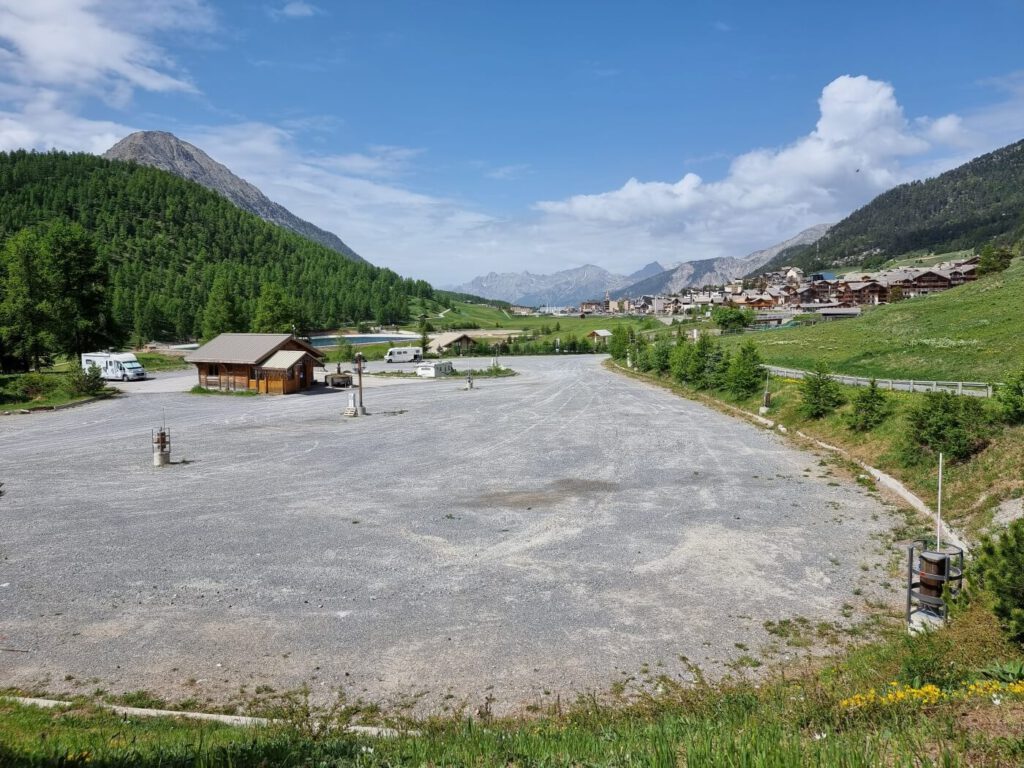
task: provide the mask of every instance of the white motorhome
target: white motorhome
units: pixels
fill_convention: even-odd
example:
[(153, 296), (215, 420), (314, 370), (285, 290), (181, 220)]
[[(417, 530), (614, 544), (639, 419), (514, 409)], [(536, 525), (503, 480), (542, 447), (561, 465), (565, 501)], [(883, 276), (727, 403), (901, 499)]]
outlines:
[(396, 363), (419, 362), (422, 358), (422, 347), (398, 347), (388, 349), (384, 357), (385, 363)]
[(417, 376), (432, 378), (451, 375), (454, 371), (453, 364), (449, 361), (432, 361), (420, 363), (417, 367), (416, 372)]
[(82, 354), (81, 359), (82, 369), (88, 371), (91, 366), (99, 369), (104, 380), (120, 380), (126, 382), (130, 380), (144, 380), (146, 376), (146, 371), (133, 353), (94, 352)]

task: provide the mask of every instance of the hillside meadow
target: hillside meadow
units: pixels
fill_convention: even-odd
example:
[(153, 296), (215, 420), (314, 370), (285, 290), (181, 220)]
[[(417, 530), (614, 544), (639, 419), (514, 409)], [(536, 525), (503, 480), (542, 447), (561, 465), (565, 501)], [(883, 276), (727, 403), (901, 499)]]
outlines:
[(1017, 257), (1006, 271), (948, 291), (869, 309), (858, 319), (819, 323), (813, 326), (757, 332), (723, 339), (724, 344), (734, 346), (752, 339), (768, 364), (811, 370), (819, 360), (838, 373), (871, 377), (931, 380), (998, 382), (1024, 363), (1024, 259)]

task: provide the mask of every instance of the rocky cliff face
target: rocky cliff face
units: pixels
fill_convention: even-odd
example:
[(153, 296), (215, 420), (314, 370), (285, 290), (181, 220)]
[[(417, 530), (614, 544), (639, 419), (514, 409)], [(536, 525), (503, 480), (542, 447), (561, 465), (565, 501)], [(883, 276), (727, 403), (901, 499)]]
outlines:
[(823, 224), (812, 227), (785, 241), (764, 249), (753, 252), (741, 258), (726, 257), (685, 262), (674, 268), (627, 286), (615, 293), (615, 297), (677, 293), (686, 288), (707, 285), (722, 285), (748, 274), (766, 264), (784, 250), (793, 246), (814, 243), (828, 231), (831, 225)]
[(282, 206), (270, 200), (259, 189), (234, 174), (226, 167), (215, 161), (200, 149), (167, 132), (146, 131), (131, 134), (120, 141), (102, 156), (108, 159), (128, 161), (157, 168), (198, 183), (220, 194), (239, 207), (277, 225), (288, 229), (334, 250), (347, 258), (357, 261), (365, 261), (338, 237), (298, 217)]
[(585, 300), (602, 299), (606, 292), (614, 292), (647, 275), (662, 273), (663, 267), (654, 261), (630, 276), (617, 275), (595, 265), (588, 265), (547, 275), (534, 274), (529, 272), (513, 273), (489, 273), (457, 287), (453, 290), (488, 298), (504, 300), (527, 306), (574, 306)]

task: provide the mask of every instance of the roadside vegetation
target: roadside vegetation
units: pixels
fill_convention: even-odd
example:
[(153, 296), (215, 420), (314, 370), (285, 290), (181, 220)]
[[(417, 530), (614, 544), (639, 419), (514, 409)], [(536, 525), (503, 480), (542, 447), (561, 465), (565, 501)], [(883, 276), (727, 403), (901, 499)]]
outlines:
[(96, 368), (84, 372), (80, 367), (70, 369), (64, 373), (50, 372), (0, 376), (0, 411), (44, 409), (65, 405), (84, 399), (110, 396), (117, 393), (117, 389), (108, 388)]

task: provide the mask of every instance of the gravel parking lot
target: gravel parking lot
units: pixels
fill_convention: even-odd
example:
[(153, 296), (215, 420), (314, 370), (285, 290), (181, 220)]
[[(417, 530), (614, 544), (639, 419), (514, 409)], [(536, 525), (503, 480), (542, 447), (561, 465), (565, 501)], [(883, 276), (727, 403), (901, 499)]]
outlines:
[[(186, 395), (193, 375), (161, 374), (161, 386), (125, 386), (126, 396), (64, 411), (0, 418), (0, 592), (0, 686), (41, 686), (51, 690), (148, 690), (172, 698), (223, 698), (243, 686), (285, 689), (307, 682), (316, 692), (345, 687), (351, 696), (385, 703), (420, 694), (420, 708), (492, 697), (496, 711), (599, 689), (640, 670), (686, 678), (684, 656), (713, 674), (741, 655), (737, 642), (755, 650), (769, 640), (762, 622), (789, 616), (836, 621), (856, 586), (880, 576), (860, 569), (883, 558), (871, 536), (892, 525), (886, 507), (861, 489), (828, 475), (813, 454), (797, 451), (773, 434), (603, 369), (597, 356), (508, 359), (521, 376), (479, 380), (470, 392), (461, 378), (432, 381), (367, 379), (367, 417), (343, 418), (347, 394), (323, 389), (282, 398)], [(172, 433), (174, 465), (152, 468), (149, 431), (165, 419)]]

